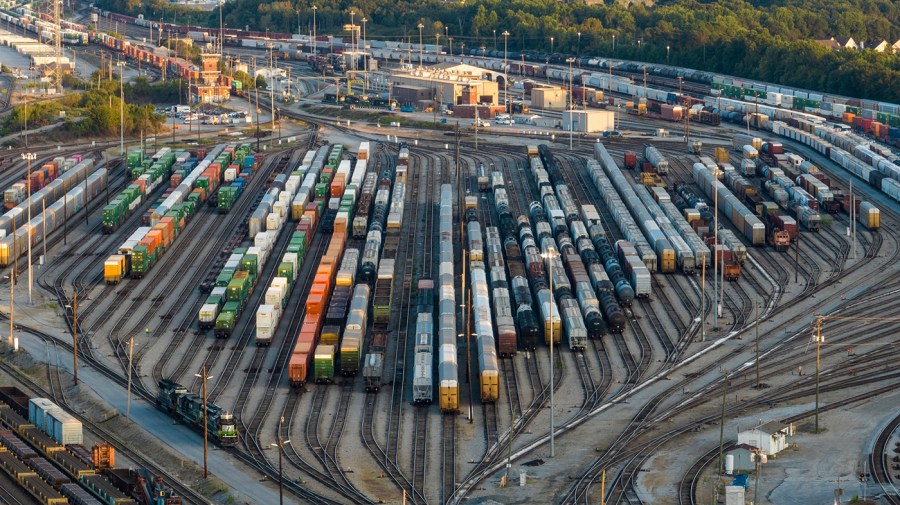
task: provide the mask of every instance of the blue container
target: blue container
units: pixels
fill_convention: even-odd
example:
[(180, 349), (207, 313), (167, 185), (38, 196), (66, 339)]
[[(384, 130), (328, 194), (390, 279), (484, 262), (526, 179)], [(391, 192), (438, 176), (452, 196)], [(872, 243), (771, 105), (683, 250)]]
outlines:
[(745, 488), (749, 488), (749, 474), (736, 474), (731, 484), (733, 486), (740, 486)]

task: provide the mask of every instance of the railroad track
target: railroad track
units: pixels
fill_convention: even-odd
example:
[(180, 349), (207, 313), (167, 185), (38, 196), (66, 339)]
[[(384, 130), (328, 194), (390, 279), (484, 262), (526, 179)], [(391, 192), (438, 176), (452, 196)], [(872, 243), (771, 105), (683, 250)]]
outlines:
[[(244, 237), (247, 230), (246, 222), (250, 214), (256, 207), (264, 195), (264, 191), (256, 191), (252, 206), (247, 204), (250, 202), (249, 193), (241, 196), (247, 199), (239, 202), (238, 206), (231, 211), (241, 218), (230, 222), (229, 225), (222, 226), (223, 229), (234, 230), (230, 237), (224, 234), (216, 238), (216, 250), (220, 251), (218, 259), (234, 250), (228, 245), (239, 244)], [(162, 379), (165, 373), (165, 369), (172, 357), (178, 354), (176, 350), (181, 346), (198, 317), (198, 312), (204, 301), (202, 296), (195, 299), (160, 358), (154, 365), (152, 376), (155, 381)], [(195, 355), (191, 353), (184, 353), (178, 361), (175, 370), (168, 376), (177, 380), (186, 375)], [(267, 171), (260, 171), (271, 175), (282, 173), (287, 168), (290, 151), (284, 151), (279, 157), (274, 169)], [(192, 331), (194, 336), (187, 349), (199, 349), (207, 339), (209, 332), (197, 329)], [(227, 343), (217, 340), (212, 343), (210, 354), (218, 355)], [(207, 267), (207, 278), (210, 271), (225, 263), (216, 261)], [(207, 370), (211, 370), (215, 359), (206, 359), (203, 364)], [(315, 133), (310, 138), (311, 144), (315, 139)], [(258, 172), (257, 177), (263, 178), (263, 174)]]
[[(679, 483), (678, 495), (679, 497), (679, 505), (697, 505), (696, 496), (700, 481), (700, 476), (705, 468), (711, 465), (713, 460), (717, 459), (720, 453), (720, 448), (717, 446), (698, 459), (683, 476)], [(730, 451), (736, 444), (732, 441), (728, 441), (722, 448), (723, 451)]]
[(900, 505), (900, 495), (892, 477), (888, 444), (900, 425), (900, 414), (896, 414), (878, 435), (872, 452), (869, 456), (869, 466), (872, 472), (872, 477), (874, 481), (884, 492), (884, 498), (890, 505)]
[[(375, 434), (375, 411), (379, 395), (368, 393), (362, 421), (360, 428), (364, 444), (369, 452), (399, 489), (403, 489), (414, 503), (424, 503), (426, 499), (405, 475), (401, 468), (399, 460), (399, 432), (402, 419), (403, 399), (405, 385), (407, 350), (407, 334), (410, 323), (415, 324), (415, 319), (410, 320), (410, 305), (413, 301), (412, 281), (415, 259), (415, 249), (417, 240), (405, 240), (405, 246), (395, 253), (395, 267), (403, 268), (402, 278), (395, 273), (393, 292), (399, 289), (407, 296), (393, 296), (391, 309), (392, 327), (398, 328), (398, 333), (395, 350), (397, 365), (394, 369), (388, 412), (388, 424), (385, 445), (378, 444)], [(408, 186), (406, 194), (408, 201), (414, 202), (405, 205), (400, 236), (409, 236), (411, 223), (418, 222), (418, 185)], [(412, 161), (419, 157), (411, 152), (407, 175), (414, 177), (418, 169)], [(385, 154), (388, 162), (396, 166), (396, 157)], [(402, 280), (398, 287), (398, 279)]]

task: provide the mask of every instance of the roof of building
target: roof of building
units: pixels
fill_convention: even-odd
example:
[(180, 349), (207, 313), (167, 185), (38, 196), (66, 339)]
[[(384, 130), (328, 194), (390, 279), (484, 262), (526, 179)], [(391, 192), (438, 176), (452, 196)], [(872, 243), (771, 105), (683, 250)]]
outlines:
[(789, 425), (781, 422), (776, 421), (772, 421), (767, 423), (744, 430), (741, 432), (755, 431), (759, 431), (764, 433), (773, 434), (783, 431), (789, 430)]
[(828, 48), (833, 49), (840, 49), (841, 45), (833, 38), (828, 39), (817, 39), (816, 42)]
[(836, 39), (835, 39), (841, 47), (854, 47), (858, 44), (854, 41), (852, 37), (842, 38), (844, 37), (840, 37)]

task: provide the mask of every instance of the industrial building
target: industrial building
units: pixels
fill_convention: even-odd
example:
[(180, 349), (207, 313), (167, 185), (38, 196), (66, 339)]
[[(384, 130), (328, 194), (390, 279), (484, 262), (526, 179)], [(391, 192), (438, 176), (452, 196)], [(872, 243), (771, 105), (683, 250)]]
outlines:
[(563, 88), (555, 86), (535, 86), (531, 91), (531, 105), (532, 109), (552, 110), (563, 110), (567, 107), (569, 98), (567, 90)]
[[(446, 63), (426, 68), (421, 68), (391, 74), (388, 79), (388, 90), (400, 104), (419, 105), (425, 96), (438, 105), (461, 105), (484, 104), (495, 105), (499, 104), (499, 88), (497, 82), (485, 78), (485, 70), (468, 65)], [(372, 80), (377, 85), (384, 86), (384, 79)]]
[(775, 455), (788, 447), (787, 437), (793, 434), (793, 426), (778, 422), (771, 422), (746, 430), (738, 432), (738, 445), (745, 444), (756, 448), (764, 454), (771, 456)]
[(561, 125), (563, 130), (584, 133), (593, 133), (610, 131), (614, 131), (615, 117), (613, 111), (601, 110), (570, 110), (563, 112), (562, 121)]

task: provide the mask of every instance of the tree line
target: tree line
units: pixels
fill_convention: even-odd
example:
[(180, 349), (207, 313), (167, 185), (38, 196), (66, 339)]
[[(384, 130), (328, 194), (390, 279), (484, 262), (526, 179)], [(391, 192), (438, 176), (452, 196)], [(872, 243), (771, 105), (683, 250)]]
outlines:
[[(900, 103), (900, 56), (870, 51), (834, 51), (814, 42), (818, 39), (851, 37), (871, 48), (883, 39), (892, 44), (900, 38), (900, 2), (885, 0), (728, 0), (718, 1), (670, 0), (653, 5), (612, 3), (548, 2), (541, 0), (478, 0), (462, 3), (433, 0), (399, 0), (387, 2), (373, 0), (299, 1), (232, 0), (223, 5), (224, 22), (228, 27), (309, 34), (315, 22), (316, 34), (349, 35), (342, 27), (351, 22), (351, 10), (357, 26), (365, 16), (367, 36), (378, 39), (420, 41), (448, 45), (452, 36), (454, 50), (477, 48), (503, 50), (505, 41), (509, 51), (534, 51), (615, 57), (682, 66), (786, 85), (863, 98)], [(132, 14), (144, 13), (147, 18), (219, 27), (218, 10), (202, 11), (173, 6), (164, 0), (97, 0), (101, 8)]]

